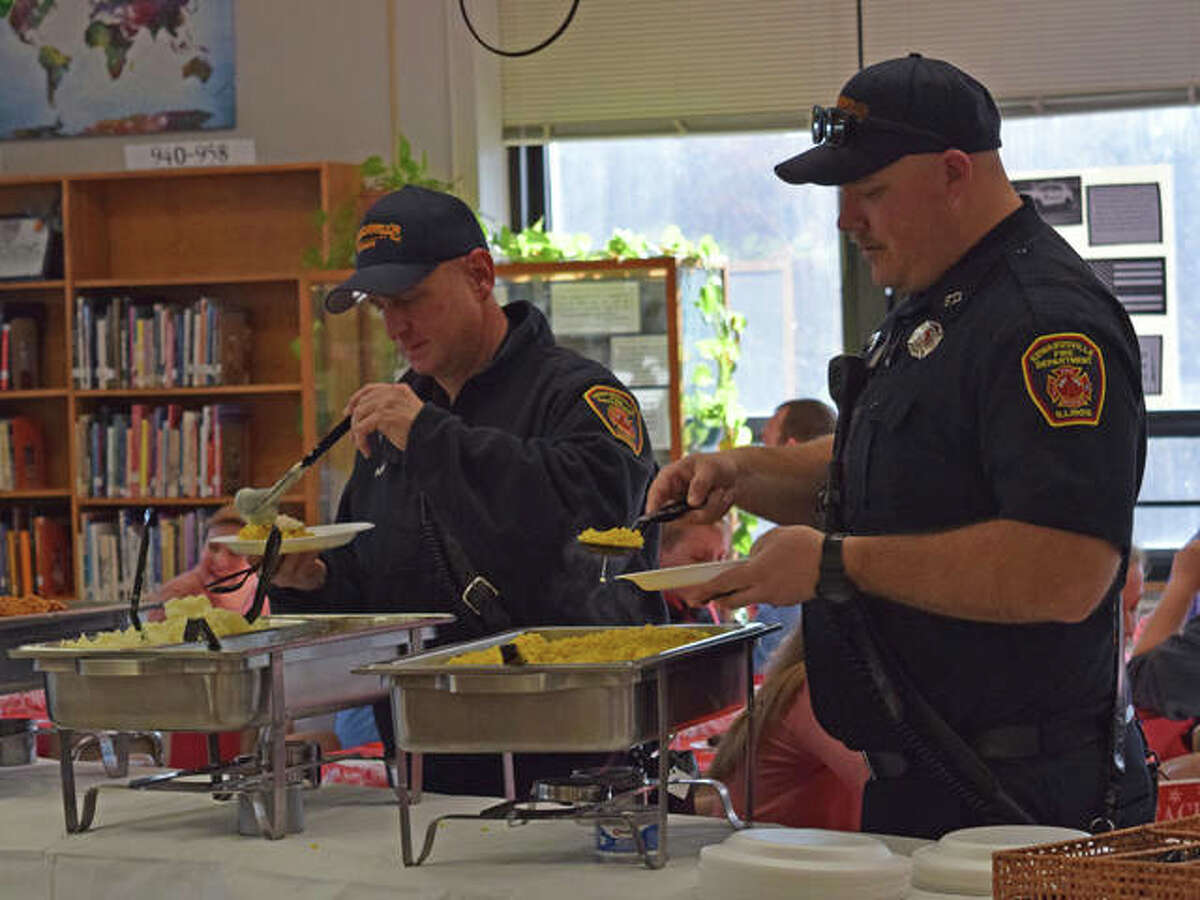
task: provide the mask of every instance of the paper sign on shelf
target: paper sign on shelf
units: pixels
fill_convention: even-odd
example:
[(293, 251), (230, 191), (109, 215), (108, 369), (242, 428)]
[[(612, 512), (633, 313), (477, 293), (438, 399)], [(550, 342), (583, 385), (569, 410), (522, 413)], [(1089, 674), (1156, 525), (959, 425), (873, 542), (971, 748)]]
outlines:
[(221, 139), (214, 140), (180, 141), (156, 143), (130, 144), (124, 147), (126, 169), (155, 169), (241, 165), (255, 164), (256, 158), (255, 142), (251, 139)]

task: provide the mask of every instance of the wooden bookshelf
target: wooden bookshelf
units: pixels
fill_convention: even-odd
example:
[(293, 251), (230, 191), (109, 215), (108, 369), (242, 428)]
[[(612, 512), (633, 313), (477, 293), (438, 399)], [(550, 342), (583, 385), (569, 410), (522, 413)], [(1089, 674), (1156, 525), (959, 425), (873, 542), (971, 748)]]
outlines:
[[(76, 445), (74, 424), (79, 416), (102, 409), (128, 409), (133, 403), (196, 409), (206, 404), (235, 404), (245, 410), (252, 443), (247, 462), (250, 484), (270, 484), (315, 443), (312, 352), (301, 337), (311, 333), (312, 317), (300, 260), (305, 249), (329, 238), (315, 224), (318, 209), (328, 214), (358, 193), (358, 168), (349, 164), (315, 163), (182, 170), (97, 173), (50, 177), (0, 177), (0, 215), (36, 215), (62, 222), (61, 267), (34, 280), (0, 282), (0, 307), (30, 309), (39, 322), (37, 387), (0, 392), (0, 417), (32, 416), (45, 433), (47, 483), (40, 487), (0, 492), (0, 517), (8, 518), (14, 507), (69, 520), (77, 594), (80, 584), (82, 517), (151, 506), (162, 512), (208, 511), (232, 500), (228, 495), (188, 497), (95, 497), (77, 491), (79, 460), (84, 449)], [(203, 295), (246, 311), (253, 336), (246, 383), (203, 386), (84, 388), (75, 379), (75, 298), (122, 296), (178, 307)], [(304, 485), (285, 499), (285, 508), (311, 522), (318, 516), (315, 488)]]

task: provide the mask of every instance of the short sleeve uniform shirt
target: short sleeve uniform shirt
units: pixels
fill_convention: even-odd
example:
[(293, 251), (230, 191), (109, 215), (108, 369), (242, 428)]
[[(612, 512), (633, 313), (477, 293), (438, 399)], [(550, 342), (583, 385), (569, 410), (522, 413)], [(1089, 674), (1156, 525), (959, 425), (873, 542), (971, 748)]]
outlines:
[[(1025, 202), (929, 289), (904, 299), (888, 318), (866, 353), (871, 374), (853, 413), (844, 453), (844, 523), (852, 535), (939, 532), (993, 519), (1009, 519), (1098, 537), (1127, 553), (1145, 453), (1145, 419), (1136, 336), (1123, 309), (1076, 254)], [(951, 725), (968, 735), (998, 723), (1031, 722), (1110, 710), (1115, 661), (1110, 630), (1119, 578), (1104, 601), (1083, 624), (992, 625), (929, 614), (879, 598), (868, 598), (869, 616), (911, 677)]]

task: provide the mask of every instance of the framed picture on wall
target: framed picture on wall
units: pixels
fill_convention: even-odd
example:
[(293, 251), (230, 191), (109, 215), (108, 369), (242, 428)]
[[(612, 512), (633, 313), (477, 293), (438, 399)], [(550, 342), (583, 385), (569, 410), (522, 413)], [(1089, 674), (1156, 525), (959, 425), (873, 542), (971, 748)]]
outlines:
[(1117, 298), (1130, 314), (1161, 314), (1167, 312), (1166, 271), (1166, 261), (1164, 257), (1149, 257), (1145, 258), (1126, 258), (1092, 259), (1086, 260), (1093, 271)]
[(1031, 197), (1038, 212), (1047, 224), (1057, 226), (1082, 224), (1082, 179), (1076, 175), (1050, 178), (1019, 180), (1013, 181), (1013, 187), (1018, 193)]
[(1138, 335), (1141, 360), (1143, 387), (1144, 395), (1157, 395), (1162, 393), (1162, 369), (1163, 365), (1162, 356), (1163, 339), (1161, 335)]
[(130, 135), (231, 128), (236, 126), (235, 103), (236, 96), (233, 0), (205, 0), (201, 3), (183, 3), (176, 0), (140, 0), (115, 3), (18, 3), (11, 16), (6, 13), (12, 3), (0, 3), (8, 17), (0, 31), (0, 84), (4, 85), (5, 103), (0, 104), (0, 140), (23, 140), (75, 136)]

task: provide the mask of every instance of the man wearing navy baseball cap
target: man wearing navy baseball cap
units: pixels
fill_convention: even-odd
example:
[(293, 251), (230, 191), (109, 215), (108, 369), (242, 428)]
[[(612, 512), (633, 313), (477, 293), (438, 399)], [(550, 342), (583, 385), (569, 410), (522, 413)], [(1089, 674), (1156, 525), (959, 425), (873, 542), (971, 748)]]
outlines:
[[(608, 369), (556, 344), (545, 316), (529, 302), (496, 303), (494, 262), (471, 207), (450, 194), (409, 186), (383, 197), (368, 210), (356, 235), (356, 273), (327, 295), (326, 310), (338, 314), (364, 302), (379, 310), (388, 335), (410, 367), (399, 383), (367, 383), (345, 406), (359, 454), (338, 508), (338, 520), (375, 523), (350, 544), (319, 554), (289, 554), (272, 582), (272, 608), (284, 611), (453, 612), (458, 621), (439, 630), (438, 642), (481, 636), (514, 627), (579, 624), (638, 624), (666, 621), (663, 600), (624, 581), (600, 582), (600, 559), (580, 549), (575, 537), (584, 529), (627, 525), (639, 512), (656, 465), (637, 402)], [(499, 756), (433, 757), (426, 761), (426, 788), (443, 792), (501, 795), (504, 784)], [(518, 756), (515, 776), (522, 797), (535, 775), (567, 775), (574, 767), (600, 765), (604, 759), (557, 756), (546, 758)], [(633, 570), (655, 567), (656, 532), (625, 563)], [(385, 702), (375, 709), (385, 744), (392, 745), (390, 712)]]
[(1035, 823), (1093, 830), (1139, 824), (1154, 816), (1154, 789), (1123, 681), (1120, 592), (1131, 544), (1132, 513), (1145, 458), (1145, 418), (1137, 340), (1126, 313), (1069, 245), (1013, 190), (999, 158), (1001, 116), (983, 84), (950, 63), (914, 54), (868, 66), (848, 80), (833, 106), (813, 109), (813, 147), (776, 166), (785, 182), (837, 185), (840, 199), (837, 224), (867, 261), (876, 283), (893, 288), (899, 300), (861, 354), (838, 357), (830, 365), (830, 391), (840, 406), (836, 436), (792, 447), (748, 448), (686, 458), (664, 469), (650, 488), (649, 510), (684, 496), (714, 518), (733, 504), (782, 524), (759, 540), (748, 563), (705, 584), (695, 602), (804, 604), (803, 624), (813, 707), (822, 726), (853, 749), (865, 751), (874, 775), (864, 791), (862, 829), (934, 838), (957, 827), (1003, 823)]

